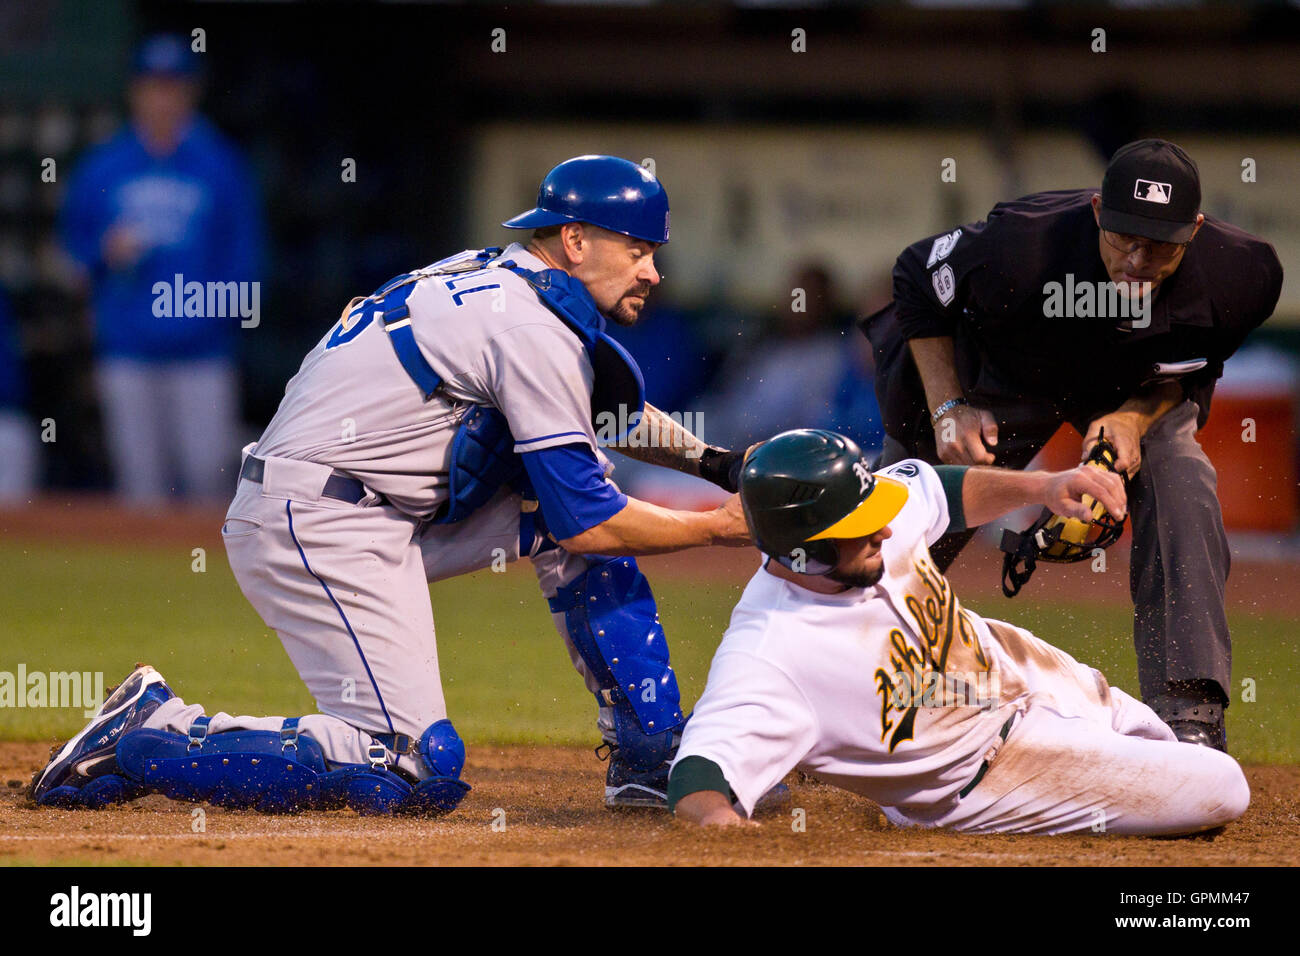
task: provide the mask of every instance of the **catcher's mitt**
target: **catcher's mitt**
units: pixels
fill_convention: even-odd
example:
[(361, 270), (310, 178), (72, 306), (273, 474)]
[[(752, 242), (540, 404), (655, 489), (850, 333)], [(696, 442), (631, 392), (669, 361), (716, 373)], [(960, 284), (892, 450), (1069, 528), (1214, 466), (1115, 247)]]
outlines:
[[(1084, 494), (1082, 503), (1091, 509), (1094, 516), (1091, 522), (1059, 516), (1047, 508), (1031, 526), (1020, 533), (1005, 528), (1000, 547), (1005, 553), (1002, 575), (1002, 588), (1007, 597), (1015, 597), (1033, 574), (1038, 560), (1060, 563), (1072, 563), (1088, 559), (1096, 549), (1107, 548), (1118, 540), (1124, 529), (1124, 519), (1115, 519), (1098, 500)], [(1104, 427), (1084, 464), (1114, 472), (1117, 454), (1113, 444), (1104, 437)]]

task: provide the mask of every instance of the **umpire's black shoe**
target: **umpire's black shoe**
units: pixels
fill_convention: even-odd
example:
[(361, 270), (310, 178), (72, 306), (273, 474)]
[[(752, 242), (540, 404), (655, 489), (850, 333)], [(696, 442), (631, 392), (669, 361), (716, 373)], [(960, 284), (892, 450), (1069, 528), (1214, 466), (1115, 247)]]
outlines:
[(1160, 719), (1168, 725), (1179, 741), (1212, 748), (1227, 753), (1226, 734), (1222, 704), (1216, 701), (1207, 701), (1203, 698), (1165, 695), (1154, 699), (1150, 705)]

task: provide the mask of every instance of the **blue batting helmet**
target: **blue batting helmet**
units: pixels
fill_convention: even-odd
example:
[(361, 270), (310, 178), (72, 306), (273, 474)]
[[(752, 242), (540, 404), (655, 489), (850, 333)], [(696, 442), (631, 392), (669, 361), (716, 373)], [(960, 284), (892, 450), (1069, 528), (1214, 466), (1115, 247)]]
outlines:
[(506, 228), (532, 229), (569, 222), (585, 222), (615, 232), (654, 243), (667, 243), (669, 239), (669, 206), (666, 192), (655, 176), (647, 169), (625, 159), (602, 155), (586, 155), (570, 159), (554, 167), (541, 183), (536, 207), (503, 223)]

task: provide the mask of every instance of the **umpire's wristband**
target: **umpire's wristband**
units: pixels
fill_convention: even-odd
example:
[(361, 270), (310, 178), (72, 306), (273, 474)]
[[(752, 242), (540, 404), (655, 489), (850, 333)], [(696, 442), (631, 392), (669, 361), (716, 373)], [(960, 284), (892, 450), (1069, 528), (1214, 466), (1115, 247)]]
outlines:
[(744, 462), (745, 450), (735, 450), (729, 451), (708, 446), (700, 455), (699, 464), (699, 476), (733, 494), (738, 492), (740, 473)]
[(955, 397), (944, 402), (934, 410), (931, 416), (932, 425), (937, 425), (940, 420), (948, 413), (959, 406), (969, 406), (968, 400), (963, 397)]

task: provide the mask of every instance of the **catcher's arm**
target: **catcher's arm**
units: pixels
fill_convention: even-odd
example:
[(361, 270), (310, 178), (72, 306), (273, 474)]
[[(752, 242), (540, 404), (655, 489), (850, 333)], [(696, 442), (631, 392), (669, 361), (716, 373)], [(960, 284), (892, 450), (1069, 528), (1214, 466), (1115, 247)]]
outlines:
[(635, 459), (679, 471), (708, 480), (732, 494), (738, 493), (739, 474), (744, 461), (759, 442), (747, 449), (732, 451), (708, 445), (671, 417), (647, 402), (644, 407), (640, 422), (616, 447), (618, 451)]
[(1123, 481), (1118, 474), (1091, 466), (1081, 465), (1066, 472), (1027, 472), (987, 467), (973, 467), (967, 470), (962, 485), (962, 503), (966, 527), (977, 527), (1011, 511), (1030, 505), (1042, 505), (1054, 513), (1088, 522), (1094, 519), (1091, 499), (1096, 499), (1115, 519), (1122, 519), (1126, 511), (1126, 496)]
[(752, 541), (738, 496), (733, 496), (711, 511), (689, 511), (664, 508), (629, 496), (625, 506), (607, 519), (570, 537), (558, 539), (558, 543), (568, 552), (578, 554), (621, 555), (645, 555), (670, 553), (693, 547), (716, 545), (735, 547), (748, 546)]
[(640, 421), (615, 448), (622, 453), (638, 460), (699, 476), (701, 458), (708, 446), (680, 423), (647, 402), (644, 406)]

